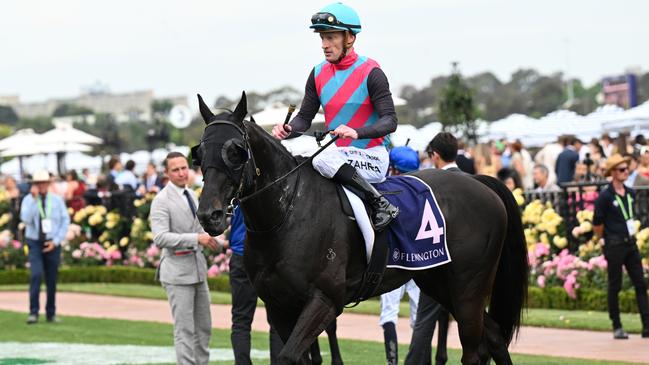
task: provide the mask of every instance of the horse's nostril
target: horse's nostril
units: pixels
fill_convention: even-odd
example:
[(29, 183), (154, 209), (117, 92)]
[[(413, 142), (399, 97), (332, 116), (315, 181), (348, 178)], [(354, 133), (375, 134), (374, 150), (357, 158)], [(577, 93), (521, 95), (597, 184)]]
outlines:
[(212, 212), (210, 218), (213, 220), (218, 220), (222, 215), (222, 211), (220, 210), (216, 210)]

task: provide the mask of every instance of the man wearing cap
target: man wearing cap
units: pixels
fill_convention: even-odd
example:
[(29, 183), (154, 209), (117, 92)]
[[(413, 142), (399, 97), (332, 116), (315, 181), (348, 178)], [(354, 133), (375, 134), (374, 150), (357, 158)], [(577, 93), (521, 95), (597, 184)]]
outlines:
[(629, 159), (623, 157), (619, 154), (614, 154), (607, 160), (606, 169), (606, 175), (611, 177), (611, 182), (599, 195), (596, 201), (593, 222), (593, 229), (596, 239), (603, 236), (604, 240), (603, 252), (607, 261), (608, 283), (608, 304), (609, 316), (612, 322), (615, 339), (627, 339), (628, 335), (624, 330), (620, 319), (618, 295), (621, 289), (622, 279), (622, 267), (625, 267), (634, 286), (640, 315), (643, 324), (642, 337), (649, 338), (649, 303), (647, 295), (647, 287), (644, 281), (641, 259), (634, 237), (636, 232), (634, 206), (635, 191), (623, 184), (629, 174)]
[(56, 284), (61, 252), (61, 244), (66, 235), (70, 219), (63, 199), (59, 196), (48, 192), (50, 183), (50, 177), (48, 171), (42, 170), (35, 173), (32, 180), (31, 194), (25, 196), (21, 205), (20, 216), (21, 220), (25, 225), (25, 236), (29, 250), (30, 276), (30, 313), (27, 320), (27, 324), (33, 324), (37, 322), (40, 308), (39, 298), (41, 282), (44, 277), (47, 289), (46, 318), (48, 322), (57, 322), (56, 313)]
[(170, 152), (164, 162), (164, 170), (170, 181), (155, 197), (151, 206), (150, 218), (154, 244), (162, 250), (162, 257), (156, 274), (166, 291), (174, 320), (174, 339), (177, 364), (209, 364), (209, 343), (211, 336), (210, 296), (207, 284), (207, 264), (202, 251), (204, 247), (216, 250), (217, 246), (216, 240), (203, 230), (196, 216), (197, 201), (194, 192), (187, 188), (188, 173), (189, 169), (185, 156), (177, 152)]
[(360, 197), (370, 205), (373, 228), (377, 231), (383, 230), (400, 212), (369, 183), (382, 182), (388, 172), (389, 157), (386, 147), (389, 143), (388, 135), (397, 129), (397, 118), (387, 78), (376, 61), (355, 53), (354, 44), (361, 27), (360, 18), (354, 9), (342, 3), (332, 3), (312, 16), (310, 28), (320, 35), (325, 61), (314, 67), (307, 81), (303, 101), (298, 115), (287, 125), (280, 123), (273, 128), (272, 133), (275, 138), (280, 139), (296, 137), (309, 128), (321, 105), (324, 111), (326, 128), (339, 138), (335, 146), (326, 149), (312, 160), (313, 167), (322, 175), (361, 193)]

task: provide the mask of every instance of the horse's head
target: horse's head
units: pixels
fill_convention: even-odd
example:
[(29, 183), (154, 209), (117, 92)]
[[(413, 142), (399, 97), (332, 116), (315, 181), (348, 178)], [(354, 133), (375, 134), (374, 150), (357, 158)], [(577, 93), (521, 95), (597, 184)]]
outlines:
[(198, 96), (200, 112), (207, 126), (205, 128), (200, 144), (192, 148), (192, 159), (195, 166), (200, 166), (203, 174), (204, 184), (197, 213), (200, 222), (206, 232), (213, 236), (221, 234), (227, 227), (226, 217), (227, 209), (242, 187), (246, 171), (245, 167), (250, 157), (246, 133), (243, 121), (247, 113), (246, 96), (244, 92), (240, 101), (233, 113), (226, 112), (214, 116), (199, 94)]

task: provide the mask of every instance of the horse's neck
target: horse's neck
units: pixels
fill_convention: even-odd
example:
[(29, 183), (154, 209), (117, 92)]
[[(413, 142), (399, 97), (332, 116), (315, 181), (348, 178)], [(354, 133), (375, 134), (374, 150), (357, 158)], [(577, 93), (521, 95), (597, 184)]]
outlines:
[(249, 142), (254, 161), (255, 167), (259, 169), (260, 174), (256, 177), (256, 172), (252, 171), (253, 177), (246, 186), (246, 195), (242, 201), (246, 222), (251, 230), (266, 230), (277, 225), (291, 207), (297, 185), (298, 171), (283, 179), (276, 181), (290, 171), (297, 165), (292, 155), (277, 141), (273, 139), (257, 126), (247, 126)]
[(260, 169), (260, 174), (256, 179), (255, 188), (259, 189), (271, 183), (291, 170), (296, 164), (295, 160), (291, 154), (282, 146), (280, 142), (274, 139), (262, 129), (256, 125), (252, 126), (246, 126), (249, 132), (249, 144), (253, 154), (256, 167)]

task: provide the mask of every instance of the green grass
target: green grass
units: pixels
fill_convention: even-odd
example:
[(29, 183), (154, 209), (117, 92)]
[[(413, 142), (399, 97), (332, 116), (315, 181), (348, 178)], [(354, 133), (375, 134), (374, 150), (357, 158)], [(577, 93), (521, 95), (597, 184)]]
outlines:
[[(121, 344), (167, 346), (173, 346), (172, 325), (150, 322), (83, 318), (79, 317), (63, 316), (61, 323), (53, 324), (41, 323), (29, 326), (25, 324), (25, 314), (0, 310), (0, 342), (45, 342), (103, 344)], [(346, 364), (379, 364), (385, 362), (383, 344), (363, 341), (340, 340), (342, 354)], [(513, 355), (513, 362), (517, 364), (529, 365), (534, 364), (578, 365), (595, 364), (628, 364), (621, 362), (602, 362), (564, 358), (522, 355)], [(229, 348), (229, 331), (213, 329), (211, 348)], [(267, 350), (267, 334), (252, 332), (252, 348)], [(459, 350), (449, 350), (449, 364), (459, 363), (461, 354)], [(407, 346), (400, 346), (399, 351), (402, 359), (407, 352)], [(330, 359), (324, 354), (324, 363), (330, 363)], [(326, 341), (322, 341), (321, 345), (326, 353)], [(212, 362), (212, 364), (229, 364), (229, 362)], [(269, 364), (268, 360), (254, 363)]]
[[(528, 309), (523, 320), (524, 325), (538, 327), (561, 328), (603, 331), (611, 331), (611, 325), (607, 312), (594, 311), (544, 309)], [(166, 300), (166, 295), (163, 287), (152, 285), (130, 284), (82, 283), (80, 284), (62, 283), (58, 285), (58, 291), (108, 295)], [(356, 307), (344, 310), (350, 313), (371, 314), (378, 315), (380, 311), (380, 305), (378, 300), (369, 300), (360, 304)], [(625, 328), (628, 332), (639, 333), (642, 327), (640, 319), (638, 314), (622, 313), (621, 318)], [(231, 304), (231, 297), (229, 293), (211, 291), (212, 304)], [(27, 291), (27, 285), (1, 285), (0, 291)], [(402, 301), (400, 315), (405, 317), (409, 312), (409, 304)]]
[[(557, 328), (603, 331), (612, 331), (611, 323), (607, 312), (595, 311), (547, 309), (529, 309), (523, 319), (523, 324), (527, 326)], [(639, 314), (633, 313), (621, 313), (621, 320), (627, 332), (637, 333), (641, 332), (642, 326)]]

